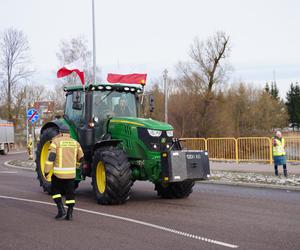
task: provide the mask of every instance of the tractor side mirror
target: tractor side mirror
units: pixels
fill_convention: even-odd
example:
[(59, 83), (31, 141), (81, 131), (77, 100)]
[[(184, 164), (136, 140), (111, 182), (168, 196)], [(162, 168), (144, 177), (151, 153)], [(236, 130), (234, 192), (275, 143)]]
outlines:
[(151, 113), (154, 112), (155, 105), (154, 101), (154, 97), (151, 93), (149, 96), (149, 106), (150, 110), (149, 110)]
[(76, 110), (82, 110), (83, 104), (82, 106), (81, 99), (81, 92), (79, 91), (75, 91), (73, 92), (72, 101), (73, 103), (72, 108)]

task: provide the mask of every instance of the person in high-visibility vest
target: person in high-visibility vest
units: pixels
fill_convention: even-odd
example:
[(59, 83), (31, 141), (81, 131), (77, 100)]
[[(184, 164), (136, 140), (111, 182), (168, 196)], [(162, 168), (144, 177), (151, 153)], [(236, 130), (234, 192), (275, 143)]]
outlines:
[[(59, 131), (60, 132), (57, 136), (53, 138), (52, 142), (49, 148), (48, 158), (45, 164), (45, 175), (47, 176), (51, 170), (53, 173), (51, 181), (52, 197), (56, 204), (57, 204), (58, 212), (55, 218), (58, 219), (62, 218), (64, 215), (66, 220), (72, 220), (73, 208), (75, 204), (75, 192), (74, 183), (76, 175), (76, 168), (79, 168), (83, 160), (84, 155), (81, 147), (79, 143), (75, 140), (70, 137), (69, 132), (69, 128), (65, 127), (61, 127)], [(67, 215), (62, 202), (62, 195), (64, 192), (66, 198), (65, 203), (68, 207)]]
[(274, 138), (273, 139), (273, 157), (274, 163), (275, 175), (278, 176), (278, 167), (279, 165), (283, 165), (283, 172), (285, 177), (287, 177), (286, 157), (285, 145), (285, 141), (280, 131), (277, 131)]

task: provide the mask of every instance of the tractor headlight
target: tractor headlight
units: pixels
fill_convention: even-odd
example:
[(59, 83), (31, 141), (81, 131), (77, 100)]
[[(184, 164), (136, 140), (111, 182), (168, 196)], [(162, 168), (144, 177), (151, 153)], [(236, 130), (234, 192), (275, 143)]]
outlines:
[(169, 130), (171, 131), (166, 131), (168, 137), (173, 137), (173, 130)]
[(157, 137), (161, 136), (162, 132), (163, 131), (157, 130), (147, 129), (147, 130), (150, 136), (151, 135), (153, 137)]

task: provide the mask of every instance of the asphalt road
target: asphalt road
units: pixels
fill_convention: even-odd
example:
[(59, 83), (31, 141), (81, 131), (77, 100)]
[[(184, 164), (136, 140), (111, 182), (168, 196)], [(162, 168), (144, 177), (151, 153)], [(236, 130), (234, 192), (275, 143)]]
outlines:
[(81, 184), (77, 192), (77, 203), (73, 221), (57, 221), (53, 218), (57, 211), (50, 197), (41, 191), (34, 172), (25, 170), (9, 168), (4, 165), (5, 161), (25, 158), (24, 154), (0, 156), (0, 249), (229, 249), (233, 248), (248, 249), (300, 249), (300, 192), (257, 188), (251, 188), (206, 184), (197, 184), (192, 195), (188, 199), (174, 200), (164, 200), (157, 197), (152, 184), (147, 182), (137, 182), (133, 187), (132, 197), (126, 204), (117, 206), (102, 206), (97, 204), (94, 199), (89, 179)]

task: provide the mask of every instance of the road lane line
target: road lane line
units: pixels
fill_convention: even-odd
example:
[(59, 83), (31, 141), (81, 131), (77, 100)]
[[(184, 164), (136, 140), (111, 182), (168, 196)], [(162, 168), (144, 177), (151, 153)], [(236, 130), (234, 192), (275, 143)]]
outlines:
[(12, 174), (19, 173), (17, 171), (0, 171), (0, 174)]
[(18, 154), (27, 153), (27, 150), (22, 150), (24, 151), (10, 152), (9, 151), (8, 155), (13, 155)]
[[(137, 224), (153, 228), (171, 233), (182, 236), (194, 239), (221, 246), (231, 248), (237, 248), (240, 246), (216, 240), (215, 240), (181, 231), (150, 223), (141, 221), (139, 220), (129, 218), (105, 213), (98, 212), (90, 210), (78, 208), (75, 207), (74, 210), (80, 211), (86, 213), (98, 215), (106, 217), (120, 220)], [(4, 196), (0, 195), (0, 198), (14, 200), (18, 201), (22, 201), (47, 205), (56, 206), (54, 203), (45, 202), (36, 200), (27, 199), (15, 197)]]

